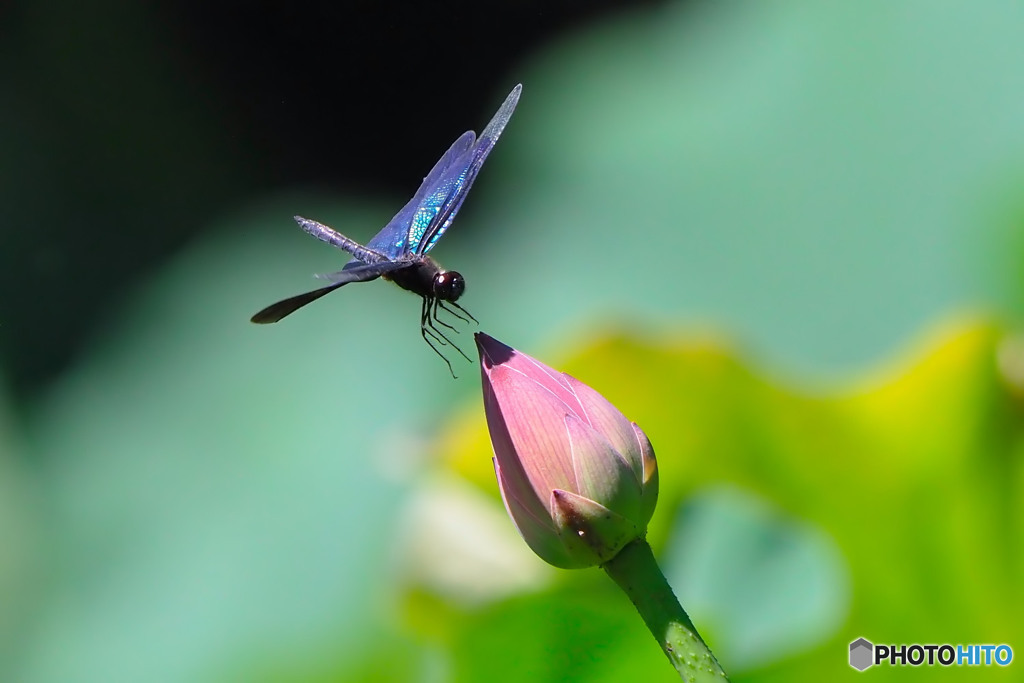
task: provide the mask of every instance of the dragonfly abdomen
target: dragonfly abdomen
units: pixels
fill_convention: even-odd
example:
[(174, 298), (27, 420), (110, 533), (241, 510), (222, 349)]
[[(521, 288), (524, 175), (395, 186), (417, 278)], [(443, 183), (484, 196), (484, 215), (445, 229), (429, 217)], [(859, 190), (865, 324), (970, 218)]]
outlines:
[(323, 224), (316, 221), (299, 216), (293, 216), (294, 219), (304, 231), (320, 240), (345, 251), (364, 263), (368, 264), (391, 260), (385, 255), (366, 247)]

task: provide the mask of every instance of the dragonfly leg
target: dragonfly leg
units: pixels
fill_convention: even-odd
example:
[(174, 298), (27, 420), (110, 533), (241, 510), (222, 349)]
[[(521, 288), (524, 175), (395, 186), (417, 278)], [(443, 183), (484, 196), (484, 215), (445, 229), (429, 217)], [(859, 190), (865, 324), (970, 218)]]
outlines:
[[(467, 323), (471, 321), (479, 324), (479, 321), (474, 317), (465, 309), (456, 303), (451, 301), (447, 302), (463, 313), (462, 314), (452, 310), (446, 306), (446, 302), (440, 300), (439, 304), (440, 308), (457, 318)], [(461, 315), (465, 313), (465, 317)]]
[(433, 338), (433, 340), (442, 346), (450, 346), (450, 341), (443, 335), (431, 324), (430, 313), (430, 305), (427, 299), (424, 299), (424, 303), (421, 312), (421, 332)]
[(421, 336), (428, 345), (446, 364), (453, 379), (457, 379), (450, 362), (444, 354), (435, 345), (433, 339), (443, 346), (451, 343), (445, 341), (442, 334), (439, 338), (438, 333), (429, 325), (430, 319), (430, 306), (429, 299), (424, 297), (421, 312)]
[(432, 320), (442, 326), (448, 329), (457, 334), (460, 332), (453, 326), (443, 321), (440, 321), (436, 316), (436, 307), (435, 305), (434, 315)]
[(469, 362), (472, 362), (470, 358), (449, 338), (438, 328), (434, 324), (435, 321), (446, 327), (452, 327), (437, 319), (438, 299), (427, 300), (426, 306), (427, 314), (425, 320), (426, 324), (431, 330), (442, 338), (465, 359)]
[(453, 346), (445, 336), (441, 335), (439, 331), (429, 325), (421, 327), (421, 333), (428, 336), (436, 343), (441, 346)]

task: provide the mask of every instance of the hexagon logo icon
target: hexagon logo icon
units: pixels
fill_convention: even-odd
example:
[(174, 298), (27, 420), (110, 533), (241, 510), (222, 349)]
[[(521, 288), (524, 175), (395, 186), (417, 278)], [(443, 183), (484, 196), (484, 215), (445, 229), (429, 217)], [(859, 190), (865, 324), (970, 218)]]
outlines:
[(849, 665), (859, 671), (863, 671), (873, 665), (873, 644), (862, 637), (850, 643), (849, 649)]

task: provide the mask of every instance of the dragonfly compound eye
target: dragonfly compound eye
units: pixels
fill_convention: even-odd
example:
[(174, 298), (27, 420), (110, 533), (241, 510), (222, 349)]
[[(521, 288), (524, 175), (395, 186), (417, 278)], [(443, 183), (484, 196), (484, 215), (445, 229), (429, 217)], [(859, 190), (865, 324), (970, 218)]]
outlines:
[(459, 272), (451, 271), (436, 273), (433, 283), (433, 293), (436, 298), (443, 301), (456, 302), (465, 290), (465, 281)]

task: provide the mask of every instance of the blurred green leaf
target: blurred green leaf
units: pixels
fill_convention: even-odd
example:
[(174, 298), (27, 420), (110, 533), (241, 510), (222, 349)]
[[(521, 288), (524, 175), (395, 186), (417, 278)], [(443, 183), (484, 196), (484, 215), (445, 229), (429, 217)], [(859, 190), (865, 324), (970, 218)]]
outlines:
[(849, 579), (845, 562), (832, 539), (811, 523), (782, 514), (775, 506), (755, 499), (748, 491), (715, 487), (692, 496), (679, 510), (662, 562), (668, 580), (685, 599), (688, 613), (702, 625), (701, 633), (716, 640), (716, 652), (728, 659), (732, 670), (740, 672), (783, 661), (823, 642), (842, 625), (849, 607)]
[[(452, 240), (475, 244), (475, 259), (444, 255), (466, 275), (473, 300), (500, 305), (500, 315), (481, 318), (491, 334), (532, 345), (590, 319), (655, 318), (726, 327), (768, 360), (801, 371), (845, 372), (870, 366), (952, 309), (976, 302), (1019, 307), (1019, 266), (1010, 261), (1003, 206), (1018, 200), (1024, 143), (1024, 51), (1017, 49), (1024, 30), (1024, 4), (1003, 0), (980, 4), (874, 0), (849, 5), (817, 2), (679, 3), (630, 13), (575, 33), (534, 58), (524, 75), (523, 100), (481, 180), (483, 192), (468, 203)], [(1011, 230), (1024, 235), (1018, 216)]]
[[(320, 302), (318, 315), (297, 315), (285, 325), (256, 326), (247, 317), (270, 301), (313, 284), (309, 271), (337, 269), (338, 256), (290, 225), (292, 207), (314, 202), (292, 200), (228, 221), (218, 238), (194, 249), (133, 298), (91, 353), (32, 411), (32, 438), (43, 464), (43, 486), (61, 562), (52, 568), (53, 584), (39, 607), (35, 647), (23, 653), (24, 681), (155, 680), (220, 680), (235, 667), (246, 672), (256, 652), (261, 662), (292, 661), (302, 652), (313, 662), (328, 650), (336, 662), (358, 663), (366, 645), (394, 631), (387, 603), (391, 556), (402, 497), (417, 469), (426, 427), (422, 396), (454, 391), (453, 381), (416, 335), (418, 302), (384, 283), (365, 284), (357, 296)], [(385, 219), (377, 210), (323, 208), (313, 212), (339, 226), (375, 224)], [(417, 353), (416, 363), (394, 363), (394, 353)]]
[[(732, 649), (746, 672), (763, 654), (751, 640), (758, 621), (772, 625), (783, 660), (761, 660), (764, 680), (830, 679), (845, 668), (846, 644), (860, 636), (884, 643), (1015, 643), (1023, 636), (1017, 615), (1024, 606), (1020, 577), (1024, 574), (1022, 511), (1024, 406), (1005, 373), (997, 370), (996, 357), (1011, 339), (989, 324), (965, 321), (943, 327), (904, 358), (847, 387), (793, 390), (778, 386), (721, 345), (682, 340), (667, 341), (627, 334), (590, 334), (591, 341), (553, 365), (591, 384), (642, 426), (656, 448), (662, 493), (649, 535), (662, 550), (684, 606), (693, 603), (708, 626), (712, 645), (728, 671)], [(497, 499), (485, 426), (477, 405), (455, 421), (438, 448), (452, 468)], [(723, 482), (730, 482), (746, 494), (727, 496), (715, 542), (695, 540), (694, 509), (680, 517), (683, 506), (705, 497)], [(786, 552), (756, 557), (758, 543), (790, 546)], [(561, 590), (570, 591), (583, 572), (560, 573)], [(550, 619), (540, 599), (532, 617), (538, 630)], [(530, 627), (504, 633), (508, 639), (535, 638)], [(656, 661), (662, 656), (652, 642), (640, 656)], [(595, 601), (615, 599), (595, 591)], [(806, 532), (783, 531), (796, 523)], [(752, 511), (745, 498), (761, 500)], [(737, 546), (723, 549), (724, 537)], [(638, 616), (631, 628), (643, 631)], [(770, 563), (781, 562), (782, 576)]]
[(13, 674), (11, 667), (17, 653), (26, 646), (33, 607), (44, 587), (41, 576), (45, 563), (42, 559), (50, 549), (46, 547), (43, 535), (43, 516), (35, 480), (26, 460), (26, 452), (21, 424), (11, 409), (4, 378), (0, 375), (0, 680), (10, 679)]

